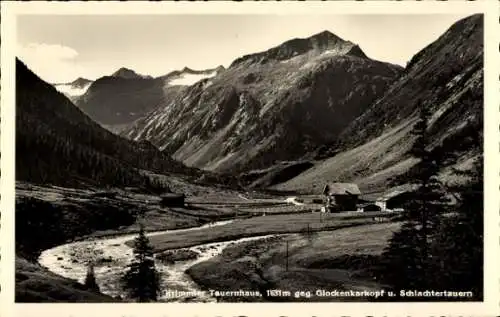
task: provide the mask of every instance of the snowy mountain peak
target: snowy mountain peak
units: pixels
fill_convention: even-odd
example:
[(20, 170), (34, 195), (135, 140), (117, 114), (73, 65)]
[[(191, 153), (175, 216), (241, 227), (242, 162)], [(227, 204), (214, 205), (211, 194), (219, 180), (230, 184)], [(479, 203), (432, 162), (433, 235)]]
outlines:
[(201, 70), (195, 70), (187, 66), (180, 70), (173, 71), (166, 75), (162, 77), (169, 86), (188, 86), (192, 85), (201, 80), (213, 77), (225, 70), (224, 66), (220, 65), (218, 67), (209, 69)]
[(93, 81), (82, 77), (80, 77), (75, 80), (69, 83), (65, 83), (53, 84), (53, 85), (58, 91), (62, 93), (71, 100), (75, 102), (77, 98), (83, 95), (89, 88)]
[(110, 76), (114, 77), (118, 77), (126, 79), (132, 79), (147, 78), (151, 78), (151, 76), (147, 76), (139, 74), (133, 70), (123, 67), (119, 69)]
[(74, 87), (77, 87), (82, 88), (89, 85), (91, 82), (92, 84), (92, 80), (87, 79), (82, 77), (77, 78), (77, 79), (70, 83), (68, 83)]

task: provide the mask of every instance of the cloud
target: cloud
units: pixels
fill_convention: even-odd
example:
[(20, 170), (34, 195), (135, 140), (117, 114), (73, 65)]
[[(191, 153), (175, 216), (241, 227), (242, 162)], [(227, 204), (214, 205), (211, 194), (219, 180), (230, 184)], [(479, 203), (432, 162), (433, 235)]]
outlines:
[(35, 43), (31, 43), (24, 47), (25, 53), (30, 54), (33, 56), (45, 58), (58, 59), (71, 59), (75, 58), (78, 54), (74, 49), (66, 46), (55, 44)]
[(18, 47), (17, 56), (24, 62), (39, 76), (44, 80), (51, 83), (55, 83), (72, 81), (82, 73), (83, 69), (75, 63), (75, 60), (78, 56), (78, 52), (74, 49), (70, 47), (57, 44), (35, 43), (30, 43), (26, 45), (19, 45)]

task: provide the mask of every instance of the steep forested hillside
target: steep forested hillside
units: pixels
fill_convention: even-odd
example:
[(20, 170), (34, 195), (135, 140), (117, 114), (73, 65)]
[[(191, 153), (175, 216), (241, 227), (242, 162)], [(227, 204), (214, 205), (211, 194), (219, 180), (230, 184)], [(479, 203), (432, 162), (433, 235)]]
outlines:
[(51, 85), (43, 81), (34, 74), (18, 59), (16, 65), (16, 179), (39, 183), (78, 186), (91, 184), (101, 186), (113, 185), (120, 186), (130, 185), (143, 186), (147, 181), (137, 169), (148, 169), (165, 172), (182, 173), (194, 172), (159, 151), (147, 142), (136, 142), (127, 140), (117, 136), (104, 129), (94, 122)]

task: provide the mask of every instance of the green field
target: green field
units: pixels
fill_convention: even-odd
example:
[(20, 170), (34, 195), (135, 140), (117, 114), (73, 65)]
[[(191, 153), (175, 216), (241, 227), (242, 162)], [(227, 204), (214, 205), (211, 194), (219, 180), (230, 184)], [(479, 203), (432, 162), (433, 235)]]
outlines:
[[(296, 298), (295, 292), (302, 291), (314, 294), (318, 289), (333, 290), (360, 290), (376, 291), (382, 288), (370, 275), (369, 270), (373, 260), (382, 252), (393, 232), (399, 228), (399, 223), (380, 223), (340, 229), (335, 231), (319, 232), (310, 236), (302, 234), (292, 234), (274, 238), (246, 242), (228, 246), (219, 257), (192, 266), (187, 272), (197, 283), (206, 289), (217, 289), (235, 291), (272, 289), (286, 291), (290, 291), (290, 296), (275, 298), (260, 298), (250, 297), (237, 299), (241, 301), (364, 301), (371, 299), (363, 298), (302, 297)], [(235, 301), (233, 297), (227, 301)]]
[[(382, 212), (356, 213), (356, 212), (333, 214), (315, 212), (317, 213), (304, 213), (280, 215), (274, 215), (255, 217), (246, 219), (236, 220), (230, 224), (197, 230), (178, 233), (168, 233), (150, 237), (151, 243), (157, 252), (172, 249), (193, 246), (213, 242), (227, 241), (240, 238), (273, 234), (292, 233), (309, 231), (332, 230), (352, 226), (376, 223), (387, 217), (392, 215)], [(131, 245), (131, 240), (127, 243)]]

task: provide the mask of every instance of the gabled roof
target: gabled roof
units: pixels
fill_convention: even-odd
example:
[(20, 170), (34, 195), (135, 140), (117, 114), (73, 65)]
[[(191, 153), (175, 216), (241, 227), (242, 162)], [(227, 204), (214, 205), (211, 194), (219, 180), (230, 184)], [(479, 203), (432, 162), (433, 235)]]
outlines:
[(323, 194), (328, 195), (361, 195), (361, 193), (357, 185), (353, 183), (330, 183), (324, 186)]

